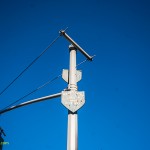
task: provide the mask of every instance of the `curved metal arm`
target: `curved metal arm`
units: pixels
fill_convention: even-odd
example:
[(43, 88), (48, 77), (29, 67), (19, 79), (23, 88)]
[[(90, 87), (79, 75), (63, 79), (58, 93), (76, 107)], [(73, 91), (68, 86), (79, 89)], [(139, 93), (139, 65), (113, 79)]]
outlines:
[(20, 107), (34, 103), (46, 100), (59, 97), (61, 96), (61, 93), (56, 93), (58, 94), (55, 94), (43, 97), (31, 100), (30, 101), (24, 102), (18, 105), (10, 107), (10, 108), (5, 109), (1, 111), (0, 110), (0, 114), (2, 114), (6, 112)]

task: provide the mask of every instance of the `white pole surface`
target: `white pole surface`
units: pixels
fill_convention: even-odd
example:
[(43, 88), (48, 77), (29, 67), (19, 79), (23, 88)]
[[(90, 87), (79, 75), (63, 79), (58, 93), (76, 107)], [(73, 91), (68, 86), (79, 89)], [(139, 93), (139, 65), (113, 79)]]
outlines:
[[(68, 129), (67, 146), (67, 150), (78, 150), (78, 117), (77, 112), (73, 113), (72, 112), (68, 110)], [(75, 91), (77, 90), (76, 73), (76, 48), (74, 46), (70, 45), (69, 47), (70, 53), (70, 61), (69, 78), (69, 83), (68, 88), (71, 90), (75, 90)]]
[(68, 112), (68, 133), (67, 146), (67, 150), (78, 150), (78, 117), (77, 113), (73, 113), (69, 111)]

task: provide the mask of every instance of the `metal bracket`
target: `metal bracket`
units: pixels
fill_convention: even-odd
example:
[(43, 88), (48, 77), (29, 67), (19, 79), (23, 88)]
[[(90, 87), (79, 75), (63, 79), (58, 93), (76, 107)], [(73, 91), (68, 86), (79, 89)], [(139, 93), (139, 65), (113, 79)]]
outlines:
[[(63, 69), (62, 76), (62, 77), (68, 84), (69, 80), (69, 71), (67, 69)], [(82, 78), (82, 71), (81, 70), (77, 70), (76, 73), (76, 82), (79, 82)]]
[(80, 92), (76, 91), (62, 91), (61, 98), (61, 103), (68, 109), (72, 112), (74, 113), (75, 112), (78, 110), (84, 105), (85, 101), (85, 96), (84, 91)]

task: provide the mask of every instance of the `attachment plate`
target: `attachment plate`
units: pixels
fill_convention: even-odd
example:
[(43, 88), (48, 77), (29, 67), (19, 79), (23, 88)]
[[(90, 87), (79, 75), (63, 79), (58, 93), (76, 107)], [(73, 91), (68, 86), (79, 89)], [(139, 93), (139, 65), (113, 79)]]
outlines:
[(78, 110), (84, 105), (85, 101), (85, 96), (84, 91), (79, 92), (77, 91), (62, 91), (61, 99), (61, 103), (68, 109), (72, 112), (74, 113), (75, 112)]
[[(63, 69), (62, 76), (62, 77), (68, 84), (69, 80), (69, 71), (67, 69)], [(76, 70), (76, 82), (79, 82), (82, 78), (82, 71), (80, 70)]]

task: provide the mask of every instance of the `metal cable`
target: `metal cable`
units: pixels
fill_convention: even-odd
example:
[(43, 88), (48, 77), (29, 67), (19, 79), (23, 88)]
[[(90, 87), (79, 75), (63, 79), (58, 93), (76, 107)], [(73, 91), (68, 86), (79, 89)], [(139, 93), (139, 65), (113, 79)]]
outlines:
[(53, 44), (59, 39), (60, 35), (56, 37), (49, 45), (44, 51), (31, 62), (19, 75), (11, 82), (0, 92), (0, 96), (14, 83), (26, 70), (27, 72), (27, 68), (28, 69), (41, 57)]
[[(76, 68), (82, 64), (88, 61), (88, 59), (85, 59), (85, 60), (76, 65)], [(96, 55), (93, 55), (92, 58), (93, 59)]]
[(57, 76), (45, 83), (41, 86), (35, 89), (29, 93), (27, 94), (15, 101), (10, 104), (2, 109), (1, 111), (0, 109), (0, 112), (8, 108), (14, 104), (18, 102), (32, 94), (44, 87), (49, 84), (56, 80), (60, 77), (61, 77), (61, 74)]
[(85, 59), (85, 60), (76, 65), (76, 68), (87, 61), (89, 59)]
[[(41, 86), (35, 89), (22, 97), (12, 103), (5, 107), (1, 110), (0, 111), (2, 111), (8, 108), (14, 104), (18, 102), (32, 94), (39, 90), (47, 85), (51, 83), (60, 77), (62, 74), (59, 75), (51, 80), (47, 82)], [(88, 59), (85, 59), (85, 60), (76, 65), (76, 67), (77, 67), (86, 62)], [(94, 56), (93, 55), (93, 57), (94, 57)]]
[[(3, 111), (11, 106), (16, 103), (30, 95), (34, 93), (47, 85), (51, 83), (63, 75), (61, 74), (57, 76), (49, 81), (45, 83), (41, 86), (37, 88), (29, 93), (20, 98), (7, 106), (1, 110), (0, 111), (0, 112)], [(88, 59), (85, 59), (85, 60), (76, 65), (76, 67), (77, 67), (86, 62), (87, 62)], [(93, 57), (92, 55), (92, 58), (96, 56), (95, 54)]]

